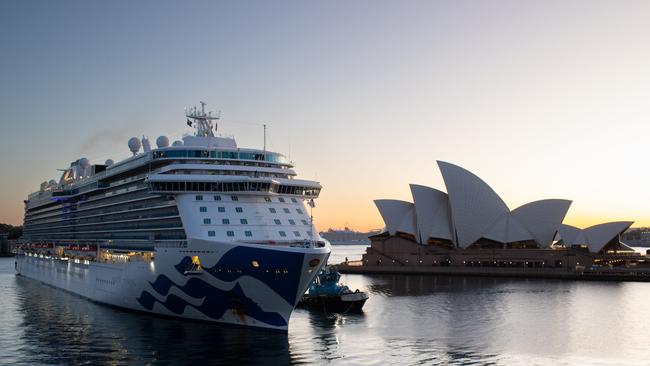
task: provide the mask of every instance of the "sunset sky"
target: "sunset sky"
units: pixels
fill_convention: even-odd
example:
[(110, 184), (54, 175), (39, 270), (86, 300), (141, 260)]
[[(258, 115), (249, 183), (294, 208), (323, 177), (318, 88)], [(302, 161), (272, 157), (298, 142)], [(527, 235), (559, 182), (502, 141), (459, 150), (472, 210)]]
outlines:
[(290, 155), (301, 178), (319, 180), (324, 187), (313, 214), (319, 229), (348, 226), (361, 231), (384, 226), (372, 200), (379, 198), (410, 199), (409, 182), (445, 189), (435, 160), (457, 163), (481, 177), (513, 208), (541, 198), (564, 198), (574, 200), (565, 223), (583, 226), (611, 220), (634, 220), (636, 226), (650, 226), (650, 173), (647, 163), (650, 150), (650, 2), (644, 1), (271, 1), (0, 1), (0, 164), (1, 169), (0, 222), (22, 224), (23, 199), (43, 181), (59, 177), (56, 170), (83, 156), (96, 163), (128, 157), (127, 138), (146, 135), (153, 141), (162, 133), (175, 139), (191, 131), (184, 125), (183, 108), (206, 100), (208, 107), (222, 111), (221, 133), (234, 135), (241, 147), (262, 147), (262, 123), (268, 124), (268, 148)]

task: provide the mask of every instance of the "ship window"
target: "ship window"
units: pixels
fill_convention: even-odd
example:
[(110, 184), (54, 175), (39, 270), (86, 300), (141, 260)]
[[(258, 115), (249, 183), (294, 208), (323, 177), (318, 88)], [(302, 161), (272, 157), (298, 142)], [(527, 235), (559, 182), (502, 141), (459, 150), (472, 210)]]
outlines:
[(297, 208), (296, 211), (298, 214), (303, 214), (303, 211), (299, 208)]
[(285, 199), (281, 197), (277, 199), (279, 200), (278, 201), (282, 203), (286, 202), (285, 201)]
[(252, 232), (250, 231), (245, 231), (245, 236), (248, 237), (252, 237)]
[(225, 207), (218, 207), (218, 212), (222, 213), (225, 212)]
[(201, 195), (196, 195), (195, 198), (195, 200), (200, 201), (204, 200), (203, 199), (203, 196)]
[(241, 213), (243, 212), (243, 208), (241, 207), (236, 207), (236, 212)]
[(213, 197), (215, 201), (221, 201), (221, 197), (220, 195), (216, 195)]
[(229, 237), (233, 237), (234, 235), (234, 231), (227, 231), (227, 236)]
[(279, 235), (282, 237), (286, 237), (286, 233), (283, 231), (279, 231)]
[(200, 207), (200, 212), (204, 212), (203, 213), (207, 212), (207, 207), (203, 206)]
[(278, 219), (274, 219), (275, 224), (277, 225), (281, 225), (281, 221)]
[(269, 197), (264, 197), (266, 202), (271, 202), (271, 198)]
[(208, 236), (210, 237), (214, 237), (215, 235), (215, 231), (208, 231)]
[(222, 219), (222, 224), (226, 225), (230, 224), (230, 223), (229, 219)]
[(253, 260), (251, 263), (252, 267), (257, 268), (259, 268), (259, 262), (257, 260)]
[(247, 219), (240, 219), (240, 223), (243, 225), (247, 225), (248, 224)]
[(207, 225), (210, 224), (211, 224), (211, 219), (209, 218), (204, 218), (203, 221), (203, 223)]
[(293, 203), (297, 203), (297, 202), (296, 198), (291, 198), (291, 200)]
[(299, 231), (294, 231), (293, 234), (294, 232), (294, 236), (299, 237), (301, 236)]
[(238, 201), (238, 196), (231, 196), (231, 200), (234, 201)]
[(289, 212), (290, 214), (290, 210), (287, 208), (283, 208), (283, 211), (288, 214)]
[(269, 208), (270, 213), (276, 213), (276, 209), (274, 208)]
[(308, 224), (307, 220), (303, 220), (305, 219), (301, 220), (302, 224), (304, 225), (308, 225)]
[(289, 219), (288, 221), (290, 225), (295, 225), (295, 221), (293, 219)]

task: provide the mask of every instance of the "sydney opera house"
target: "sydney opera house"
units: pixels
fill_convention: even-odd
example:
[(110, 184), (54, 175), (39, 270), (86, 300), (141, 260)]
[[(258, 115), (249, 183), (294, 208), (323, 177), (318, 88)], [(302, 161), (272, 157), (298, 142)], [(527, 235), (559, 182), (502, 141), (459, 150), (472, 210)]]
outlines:
[(363, 256), (361, 266), (368, 272), (381, 272), (397, 269), (400, 273), (406, 267), (413, 267), (416, 272), (501, 273), (522, 273), (559, 274), (609, 271), (624, 268), (626, 272), (633, 271), (648, 272), (645, 255), (641, 255), (620, 241), (620, 235), (632, 225), (631, 221), (608, 222), (582, 229), (562, 223), (572, 202), (564, 199), (547, 199), (531, 202), (511, 210), (493, 189), (477, 176), (458, 166), (446, 162), (438, 161), (447, 192), (420, 185), (410, 185), (413, 201), (378, 199), (375, 203), (385, 223), (385, 231), (371, 237), (371, 245)]

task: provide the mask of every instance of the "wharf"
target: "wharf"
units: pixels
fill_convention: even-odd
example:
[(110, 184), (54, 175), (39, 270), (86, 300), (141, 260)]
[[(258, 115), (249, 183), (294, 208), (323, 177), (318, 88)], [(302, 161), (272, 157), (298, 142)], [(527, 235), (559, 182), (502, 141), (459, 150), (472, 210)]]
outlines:
[(603, 268), (596, 270), (568, 270), (564, 268), (515, 268), (481, 267), (445, 266), (389, 265), (365, 265), (360, 261), (352, 261), (334, 265), (341, 274), (391, 274), (424, 275), (466, 276), (501, 277), (534, 278), (548, 278), (572, 280), (605, 281), (625, 281), (650, 282), (650, 270), (646, 268), (642, 269), (618, 268), (609, 269)]

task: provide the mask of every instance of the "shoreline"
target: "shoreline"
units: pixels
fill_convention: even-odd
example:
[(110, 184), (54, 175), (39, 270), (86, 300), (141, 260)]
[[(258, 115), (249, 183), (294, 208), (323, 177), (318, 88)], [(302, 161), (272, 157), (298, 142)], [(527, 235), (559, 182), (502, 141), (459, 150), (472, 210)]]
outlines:
[(579, 272), (570, 272), (552, 269), (534, 268), (501, 268), (498, 270), (493, 270), (496, 268), (476, 267), (456, 267), (452, 266), (446, 267), (408, 266), (399, 265), (365, 266), (360, 263), (362, 261), (346, 262), (333, 265), (342, 274), (389, 274), (422, 275), (459, 276), (490, 277), (540, 278), (546, 278), (570, 280), (599, 281), (621, 281), (650, 282), (650, 271), (618, 270), (585, 271)]

